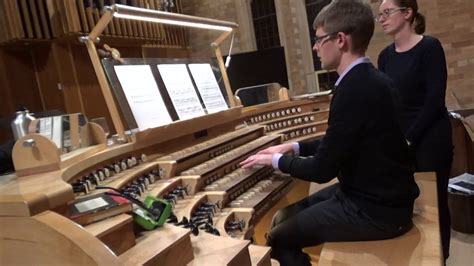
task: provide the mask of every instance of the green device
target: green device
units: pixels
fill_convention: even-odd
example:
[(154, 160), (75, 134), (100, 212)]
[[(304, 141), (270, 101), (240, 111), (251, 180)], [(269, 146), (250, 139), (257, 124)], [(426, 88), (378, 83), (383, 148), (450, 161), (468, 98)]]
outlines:
[(105, 192), (106, 195), (119, 196), (129, 200), (131, 202), (138, 206), (138, 207), (133, 210), (134, 216), (134, 221), (142, 227), (147, 230), (152, 230), (163, 225), (170, 216), (172, 206), (168, 201), (149, 195), (146, 196), (144, 202), (137, 199), (128, 195), (123, 194), (122, 191), (112, 187), (106, 186), (96, 186), (96, 189), (108, 189), (114, 192)]
[(152, 230), (163, 225), (170, 216), (171, 214), (171, 205), (168, 201), (148, 195), (144, 199), (144, 206), (140, 206), (133, 211), (134, 215), (134, 221), (142, 227), (147, 230)]

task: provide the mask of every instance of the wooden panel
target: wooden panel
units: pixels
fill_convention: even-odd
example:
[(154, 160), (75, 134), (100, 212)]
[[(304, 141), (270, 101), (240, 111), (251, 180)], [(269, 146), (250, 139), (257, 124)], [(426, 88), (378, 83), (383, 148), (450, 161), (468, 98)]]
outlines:
[(271, 226), (271, 222), (274, 215), (277, 211), (308, 196), (309, 194), (309, 187), (310, 183), (306, 181), (295, 179), (293, 188), (268, 211), (264, 215), (255, 226), (254, 231), (254, 238), (255, 244), (260, 245), (265, 245), (266, 241), (265, 236)]
[(141, 58), (141, 49), (140, 47), (126, 46), (124, 47), (120, 47), (118, 48), (120, 52), (122, 58)]
[(4, 178), (5, 182), (0, 187), (0, 216), (30, 216), (41, 213), (46, 210), (55, 209), (61, 209), (70, 201), (74, 199), (74, 195), (70, 185), (62, 181), (60, 171), (54, 171), (43, 174), (38, 174), (26, 177), (19, 177), (15, 174), (8, 179)]
[[(180, 27), (179, 29), (180, 41), (180, 45), (184, 47), (186, 47), (188, 46), (188, 42), (186, 33), (186, 29), (184, 27)], [(177, 14), (178, 13), (184, 14), (182, 6), (181, 1), (176, 1)]]
[(249, 247), (249, 251), (252, 265), (263, 266), (271, 266), (270, 253), (271, 248), (269, 247), (264, 246), (250, 245)]
[[(121, 36), (123, 35), (122, 29), (122, 25), (118, 20), (117, 18), (113, 18), (113, 22), (116, 33), (116, 35)], [(111, 5), (115, 4), (116, 1), (114, 0), (109, 0), (109, 4)]]
[(75, 265), (118, 265), (119, 262), (114, 254), (102, 243), (76, 224), (53, 212), (47, 211), (33, 217), (0, 217), (0, 224), (4, 230), (0, 230), (0, 245), (2, 248), (2, 265), (59, 265), (64, 264)]
[(64, 105), (67, 113), (78, 113), (76, 112), (84, 113), (84, 109), (82, 104), (82, 100), (79, 86), (77, 78), (75, 74), (76, 70), (74, 64), (74, 59), (72, 56), (71, 45), (67, 44), (53, 43), (52, 48), (54, 59), (56, 63), (59, 79), (64, 96)]
[(142, 51), (143, 58), (188, 58), (189, 56), (189, 50), (185, 48), (169, 48), (155, 47), (151, 47), (143, 46), (142, 49), (143, 53)]
[(36, 5), (37, 3), (37, 1), (33, 0), (29, 0), (29, 4), (30, 8), (31, 16), (34, 28), (35, 37), (39, 39), (43, 38), (43, 35), (41, 27), (40, 19), (40, 15), (39, 10)]
[(191, 243), (189, 236), (190, 232), (189, 230), (166, 224), (162, 227), (160, 227), (152, 231), (143, 231), (137, 239), (137, 244), (133, 247), (119, 256), (120, 261), (125, 265), (185, 265), (189, 263), (193, 257)]
[(77, 80), (77, 86), (80, 87), (80, 96), (82, 99), (83, 112), (89, 119), (101, 117), (105, 117), (110, 129), (114, 129), (105, 101), (98, 83), (97, 76), (95, 72), (85, 46), (81, 45), (71, 45), (71, 57), (73, 60), (75, 77)]
[(112, 250), (116, 255), (120, 255), (130, 248), (135, 245), (135, 237), (133, 229), (133, 220), (131, 215), (125, 214), (122, 214), (94, 223), (85, 227), (86, 230), (93, 235), (98, 238)]
[[(13, 102), (13, 101), (9, 100), (12, 98), (11, 95), (9, 83), (8, 78), (7, 68), (5, 67), (1, 67), (0, 70), (0, 84), (2, 93), (2, 98), (7, 100), (2, 100), (2, 104), (0, 104), (0, 117), (5, 118), (11, 116), (12, 116), (13, 112), (15, 108)], [(6, 56), (6, 52), (4, 49), (0, 49), (0, 63), (5, 66), (7, 61)]]
[[(8, 74), (5, 67), (0, 67), (0, 83), (2, 103), (0, 105), (0, 144), (2, 144), (8, 140), (13, 138), (12, 132), (10, 129), (10, 122), (14, 115), (15, 108), (12, 99), (9, 85)], [(2, 49), (0, 49), (0, 64), (4, 65), (5, 59), (5, 51)]]
[(79, 11), (75, 2), (77, 2), (74, 0), (65, 0), (64, 2), (65, 4), (66, 12), (68, 19), (68, 23), (70, 23), (69, 28), (70, 32), (74, 33), (81, 32), (81, 24), (79, 16)]
[(34, 37), (33, 32), (33, 26), (30, 18), (28, 4), (27, 5), (27, 0), (21, 0), (20, 4), (21, 12), (20, 10), (23, 20), (23, 22), (26, 33), (26, 37), (28, 38), (32, 38)]
[(36, 77), (38, 86), (42, 97), (45, 110), (58, 110), (66, 113), (66, 109), (64, 103), (64, 97), (62, 91), (58, 87), (58, 83), (60, 83), (60, 78), (56, 63), (54, 57), (51, 45), (38, 47), (34, 50), (33, 55), (33, 59), (34, 65), (36, 72)]
[[(30, 134), (18, 139), (13, 148), (12, 155), (17, 176), (31, 175), (37, 173), (47, 172), (57, 170), (59, 169), (59, 164), (60, 160), (59, 158), (60, 154), (58, 149), (54, 142), (44, 136), (37, 134)], [(34, 140), (34, 145), (30, 147), (23, 145), (24, 141), (28, 140), (29, 139)]]
[[(85, 49), (85, 48), (76, 46), (69, 44), (65, 44), (55, 43), (53, 46), (53, 50), (57, 64), (57, 69), (59, 74), (61, 86), (64, 94), (66, 112), (70, 113), (79, 112), (84, 113), (83, 97), (81, 95), (81, 91), (85, 89), (79, 84), (84, 81), (78, 79), (76, 66), (77, 60), (87, 60), (88, 58), (84, 56), (81, 58), (76, 58), (73, 54), (76, 50)], [(94, 79), (95, 75), (91, 75), (84, 80), (86, 81)]]
[(87, 22), (87, 18), (85, 9), (84, 5), (84, 1), (78, 1), (76, 2), (79, 13), (79, 16), (82, 28), (82, 32), (87, 33), (89, 33), (90, 32), (88, 23)]
[[(4, 66), (9, 66), (4, 68), (5, 74), (7, 81), (5, 85), (2, 89), (10, 92), (9, 98), (8, 98), (12, 108), (10, 111), (14, 111), (21, 106), (25, 106), (32, 112), (43, 111), (39, 89), (36, 83), (35, 71), (34, 71), (31, 53), (27, 49), (23, 50), (9, 50), (5, 51), (2, 64)], [(3, 106), (5, 101), (1, 101)]]
[(51, 32), (48, 23), (49, 25), (48, 19), (47, 8), (44, 1), (40, 1), (37, 3), (38, 11), (39, 9), (39, 14), (42, 26), (43, 33), (45, 38), (49, 39), (52, 37), (52, 33)]
[(6, 26), (6, 17), (4, 14), (5, 10), (1, 3), (0, 4), (0, 42), (3, 42), (8, 40), (8, 34)]
[(248, 251), (249, 241), (220, 237), (209, 234), (202, 233), (197, 236), (192, 236), (191, 239), (193, 246), (194, 259), (189, 265), (195, 266), (200, 265), (242, 265), (250, 265), (251, 263), (250, 256)]
[(10, 1), (10, 5), (12, 17), (16, 32), (17, 36), (17, 38), (25, 38), (25, 34), (22, 23), (19, 11), (19, 5), (18, 1)]
[(46, 1), (47, 15), (49, 18), (50, 23), (53, 37), (58, 37), (64, 34), (63, 33), (63, 32), (61, 19), (58, 8), (56, 7), (55, 0), (44, 0)]

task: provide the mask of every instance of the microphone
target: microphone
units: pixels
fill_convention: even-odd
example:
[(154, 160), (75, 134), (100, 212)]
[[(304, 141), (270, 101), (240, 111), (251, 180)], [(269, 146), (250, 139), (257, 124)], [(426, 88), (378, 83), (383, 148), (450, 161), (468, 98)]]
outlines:
[(228, 55), (225, 62), (225, 67), (228, 68), (230, 64), (231, 58), (231, 57), (232, 56)]
[(235, 32), (232, 32), (232, 36), (230, 44), (229, 49), (228, 55), (225, 62), (225, 69), (226, 67), (227, 69), (230, 64), (231, 57), (231, 53), (233, 45), (234, 38)]

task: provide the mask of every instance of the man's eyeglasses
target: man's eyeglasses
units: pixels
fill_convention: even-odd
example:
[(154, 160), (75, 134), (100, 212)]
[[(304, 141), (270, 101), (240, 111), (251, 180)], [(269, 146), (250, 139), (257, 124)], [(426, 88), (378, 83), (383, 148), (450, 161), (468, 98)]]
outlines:
[(325, 39), (328, 37), (333, 36), (339, 32), (334, 32), (332, 33), (326, 34), (322, 36), (319, 36), (313, 37), (313, 41), (315, 45), (320, 46), (326, 41), (324, 40), (327, 40), (331, 38)]
[(398, 11), (404, 10), (408, 9), (405, 7), (401, 7), (399, 8), (391, 8), (383, 10), (382, 13), (377, 14), (377, 16), (375, 18), (376, 21), (379, 22), (380, 22), (381, 18), (387, 19), (389, 16)]

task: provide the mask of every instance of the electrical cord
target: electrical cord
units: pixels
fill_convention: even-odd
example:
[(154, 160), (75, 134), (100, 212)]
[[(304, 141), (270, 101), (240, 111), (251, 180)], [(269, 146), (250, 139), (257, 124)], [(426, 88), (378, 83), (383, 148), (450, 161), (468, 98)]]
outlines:
[(151, 217), (155, 220), (159, 218), (160, 214), (161, 213), (158, 213), (153, 209), (148, 208), (144, 203), (130, 196), (124, 194), (119, 190), (115, 188), (106, 186), (96, 186), (96, 189), (108, 189), (113, 191), (117, 193), (107, 192), (105, 192), (106, 195), (117, 196), (124, 198), (130, 201), (138, 206), (148, 212), (154, 217)]

